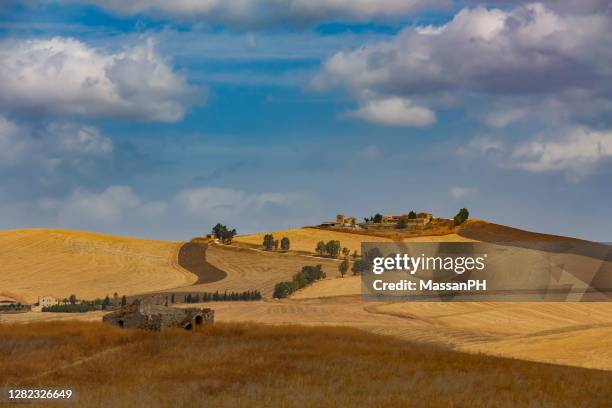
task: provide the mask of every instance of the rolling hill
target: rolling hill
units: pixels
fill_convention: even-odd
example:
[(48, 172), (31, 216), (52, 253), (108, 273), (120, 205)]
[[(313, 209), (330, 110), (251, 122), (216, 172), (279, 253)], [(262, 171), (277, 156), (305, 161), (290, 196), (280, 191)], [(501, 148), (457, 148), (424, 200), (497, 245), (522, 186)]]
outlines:
[[(259, 249), (263, 234), (237, 237), (237, 246), (209, 245), (201, 259), (217, 271), (215, 276), (208, 276), (206, 267), (200, 274), (193, 274), (177, 265), (184, 243), (156, 241), (116, 237), (101, 234), (55, 230), (25, 230), (0, 232), (0, 296), (32, 301), (43, 295), (66, 296), (75, 292), (80, 298), (93, 298), (116, 292), (127, 295), (154, 292), (240, 291), (259, 289), (267, 299), (260, 302), (213, 302), (218, 322), (347, 326), (421, 343), (434, 343), (458, 350), (584, 367), (612, 370), (612, 302), (598, 303), (545, 302), (533, 303), (499, 302), (363, 302), (360, 296), (360, 277), (338, 278), (337, 260), (319, 258), (312, 255), (316, 242), (336, 239), (352, 250), (359, 249), (362, 241), (384, 241), (382, 237), (310, 228), (274, 232), (275, 238), (290, 237), (292, 244), (291, 253), (267, 252)], [(470, 221), (451, 234), (410, 237), (395, 236), (396, 242), (450, 242), (471, 241), (506, 242), (519, 246), (524, 242), (551, 242), (578, 241), (570, 238), (534, 233), (480, 221)], [(303, 266), (322, 264), (328, 278), (299, 291), (288, 300), (269, 300), (274, 286), (280, 280), (287, 280)], [(56, 319), (100, 320), (101, 311), (78, 316), (49, 313), (30, 313), (2, 316), (3, 322), (27, 322)], [(199, 256), (196, 252), (192, 261), (197, 263)]]
[(103, 234), (74, 231), (43, 229), (0, 231), (0, 295), (13, 298), (25, 302), (35, 302), (38, 297), (49, 296), (63, 298), (74, 294), (83, 299), (91, 299), (117, 293), (126, 295), (187, 285), (196, 281), (196, 276), (177, 265), (177, 253), (182, 243), (119, 237)]

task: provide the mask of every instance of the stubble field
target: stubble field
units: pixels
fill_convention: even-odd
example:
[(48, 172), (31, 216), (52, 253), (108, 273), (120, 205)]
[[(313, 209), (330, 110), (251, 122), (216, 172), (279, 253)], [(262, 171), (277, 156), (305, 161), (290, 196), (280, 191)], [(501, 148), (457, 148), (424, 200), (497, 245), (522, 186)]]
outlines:
[(257, 406), (287, 407), (354, 406), (467, 406), (474, 407), (507, 406), (604, 406), (609, 401), (611, 373), (601, 371), (551, 365), (455, 352), (432, 345), (405, 342), (390, 337), (374, 335), (350, 328), (285, 326), (281, 327), (249, 324), (219, 324), (197, 331), (187, 332), (180, 330), (157, 333), (110, 328), (99, 323), (64, 323), (0, 326), (0, 386), (71, 388), (75, 393), (78, 406), (94, 407)]

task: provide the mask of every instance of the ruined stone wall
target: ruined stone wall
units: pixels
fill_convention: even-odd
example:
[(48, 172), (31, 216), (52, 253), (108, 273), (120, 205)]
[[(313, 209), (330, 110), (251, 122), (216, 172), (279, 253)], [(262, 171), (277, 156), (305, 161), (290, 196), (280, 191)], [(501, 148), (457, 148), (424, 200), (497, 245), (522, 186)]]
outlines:
[(126, 328), (135, 328), (151, 330), (161, 330), (169, 328), (178, 328), (191, 329), (194, 327), (205, 324), (210, 324), (214, 322), (214, 311), (211, 309), (188, 308), (184, 309), (161, 306), (153, 303), (147, 303), (136, 306), (134, 305), (127, 306), (118, 311), (108, 314), (103, 317), (103, 322)]

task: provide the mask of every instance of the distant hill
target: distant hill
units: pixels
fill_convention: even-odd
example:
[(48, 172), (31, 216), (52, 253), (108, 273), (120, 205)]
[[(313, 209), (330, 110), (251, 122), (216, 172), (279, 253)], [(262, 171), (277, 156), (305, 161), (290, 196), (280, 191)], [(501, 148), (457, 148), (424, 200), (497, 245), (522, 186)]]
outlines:
[(39, 296), (68, 297), (71, 293), (82, 299), (92, 299), (97, 297), (112, 296), (116, 292), (122, 295), (126, 295), (187, 285), (196, 281), (197, 277), (177, 265), (176, 258), (181, 243), (130, 238), (87, 232), (46, 229), (0, 231), (0, 295), (15, 298), (28, 302), (35, 302)]

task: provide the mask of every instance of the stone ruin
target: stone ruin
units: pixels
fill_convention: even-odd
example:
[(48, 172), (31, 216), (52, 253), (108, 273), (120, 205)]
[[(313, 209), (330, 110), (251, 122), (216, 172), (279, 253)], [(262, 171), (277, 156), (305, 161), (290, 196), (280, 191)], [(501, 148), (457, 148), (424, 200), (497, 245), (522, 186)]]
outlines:
[(181, 328), (188, 330), (208, 324), (214, 323), (214, 311), (209, 308), (178, 308), (165, 306), (154, 300), (148, 299), (137, 305), (136, 304), (125, 306), (119, 310), (108, 314), (103, 317), (103, 322), (109, 324), (124, 328), (130, 328), (151, 330), (158, 331), (170, 328)]

